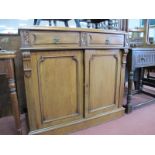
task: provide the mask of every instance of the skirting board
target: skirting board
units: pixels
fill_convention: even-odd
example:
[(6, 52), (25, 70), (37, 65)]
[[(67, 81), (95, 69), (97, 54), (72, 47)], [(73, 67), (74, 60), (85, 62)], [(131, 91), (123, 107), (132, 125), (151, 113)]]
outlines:
[(36, 130), (34, 131), (30, 131), (29, 134), (32, 135), (57, 135), (68, 134), (73, 132), (78, 131), (82, 129), (85, 129), (93, 126), (98, 125), (105, 122), (116, 119), (124, 115), (124, 109), (122, 106), (121, 108), (113, 110), (113, 111), (105, 113), (101, 115), (99, 115), (89, 118), (87, 118), (72, 122), (67, 124), (54, 126), (55, 127), (50, 127)]

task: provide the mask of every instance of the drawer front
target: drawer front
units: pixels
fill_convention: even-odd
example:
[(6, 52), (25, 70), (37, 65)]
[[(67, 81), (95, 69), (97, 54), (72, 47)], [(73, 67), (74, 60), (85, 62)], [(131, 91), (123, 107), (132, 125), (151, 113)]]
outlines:
[(143, 52), (139, 51), (136, 51), (133, 56), (134, 56), (134, 63), (136, 67), (154, 66), (155, 64), (155, 51), (148, 51), (144, 52), (143, 50)]
[(47, 46), (52, 47), (65, 47), (74, 46), (78, 47), (80, 44), (80, 36), (78, 32), (55, 32), (57, 31), (53, 32), (48, 32), (50, 31), (42, 32), (36, 32), (38, 31), (34, 32), (33, 31), (28, 34), (29, 36), (29, 43), (32, 47), (34, 46), (45, 47), (43, 46), (49, 47)]
[(116, 34), (109, 34), (93, 33), (88, 33), (88, 46), (101, 46), (108, 45), (112, 46), (110, 45), (119, 46), (124, 46), (124, 35)]

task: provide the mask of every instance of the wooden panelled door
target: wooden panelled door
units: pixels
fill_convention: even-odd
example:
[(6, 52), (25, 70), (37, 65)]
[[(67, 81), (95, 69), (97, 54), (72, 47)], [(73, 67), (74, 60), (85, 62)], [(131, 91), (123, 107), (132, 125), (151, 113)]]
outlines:
[[(52, 52), (44, 52), (38, 53), (35, 55), (37, 63), (36, 69), (37, 68), (36, 72), (37, 76), (33, 78), (36, 79), (37, 83), (39, 89), (36, 90), (40, 90), (38, 92), (39, 100), (36, 105), (37, 113), (37, 117), (40, 117), (40, 125), (41, 127), (45, 127), (50, 125), (54, 125), (61, 124), (79, 119), (79, 118), (83, 117), (83, 53), (80, 51), (68, 51), (70, 52), (64, 51), (54, 51)], [(37, 101), (37, 97), (36, 95), (36, 99)]]
[(85, 53), (85, 104), (85, 116), (87, 117), (98, 114), (103, 114), (101, 113), (107, 112), (118, 107), (119, 95), (120, 72), (121, 64), (121, 56), (119, 50), (87, 50)]

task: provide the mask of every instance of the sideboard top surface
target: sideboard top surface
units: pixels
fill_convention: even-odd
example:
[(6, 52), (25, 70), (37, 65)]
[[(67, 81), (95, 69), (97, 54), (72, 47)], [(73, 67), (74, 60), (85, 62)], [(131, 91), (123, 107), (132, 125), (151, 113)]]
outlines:
[(56, 27), (40, 26), (33, 26), (29, 27), (21, 27), (20, 26), (19, 31), (23, 30), (27, 30), (32, 31), (30, 30), (35, 31), (33, 30), (38, 31), (63, 31), (78, 32), (88, 32), (103, 33), (107, 33), (122, 34), (126, 34), (128, 33), (124, 31), (112, 30), (108, 30), (98, 29), (82, 28), (72, 28), (60, 27)]

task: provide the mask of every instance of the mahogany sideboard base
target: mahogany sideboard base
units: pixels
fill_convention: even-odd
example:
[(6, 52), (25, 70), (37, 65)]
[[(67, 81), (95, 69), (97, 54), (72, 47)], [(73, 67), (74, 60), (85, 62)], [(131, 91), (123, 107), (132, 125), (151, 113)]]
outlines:
[(85, 129), (93, 126), (98, 125), (102, 123), (116, 119), (123, 116), (125, 114), (124, 112), (125, 110), (122, 106), (121, 108), (102, 114), (92, 117), (81, 120), (79, 120), (72, 122), (63, 125), (63, 124), (52, 127), (49, 127), (32, 131), (31, 131), (27, 134), (32, 135), (57, 135), (66, 134), (81, 130), (81, 129)]

